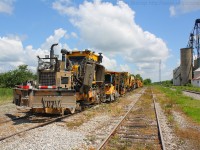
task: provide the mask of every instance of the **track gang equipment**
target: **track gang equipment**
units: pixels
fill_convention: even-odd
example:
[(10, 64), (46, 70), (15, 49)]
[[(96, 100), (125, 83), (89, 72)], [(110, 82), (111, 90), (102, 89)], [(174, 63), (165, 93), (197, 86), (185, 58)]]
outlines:
[(117, 72), (105, 71), (105, 67), (101, 65), (103, 57), (101, 53), (97, 54), (88, 50), (82, 51), (68, 51), (64, 49), (61, 50), (62, 60), (58, 60), (58, 59), (54, 54), (54, 47), (59, 44), (52, 44), (50, 52), (50, 56), (43, 58), (38, 57), (37, 82), (30, 81), (22, 84), (23, 85), (17, 85), (14, 89), (14, 96), (13, 103), (19, 106), (25, 106), (30, 108), (32, 112), (40, 113), (63, 114), (67, 111), (74, 113), (76, 109), (81, 109), (85, 106), (92, 104), (115, 100), (118, 96), (124, 94), (131, 89), (142, 86), (142, 81), (138, 82), (134, 77), (127, 72)]

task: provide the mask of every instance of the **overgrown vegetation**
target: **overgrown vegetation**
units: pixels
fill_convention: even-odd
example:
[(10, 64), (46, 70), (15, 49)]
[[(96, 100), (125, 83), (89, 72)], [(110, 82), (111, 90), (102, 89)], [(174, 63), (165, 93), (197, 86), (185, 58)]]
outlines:
[(4, 73), (0, 73), (0, 87), (5, 88), (11, 88), (15, 86), (16, 85), (18, 85), (28, 80), (36, 80), (36, 78), (37, 78), (35, 74), (30, 71), (27, 67), (29, 66), (25, 65), (19, 65), (17, 69), (9, 71)]
[(4, 73), (0, 73), (0, 104), (3, 104), (9, 101), (12, 101), (12, 95), (13, 95), (12, 91), (11, 87), (12, 88), (16, 85), (22, 84), (24, 82), (28, 80), (36, 80), (37, 76), (29, 70), (27, 65), (19, 65), (17, 69), (9, 71)]
[(146, 78), (148, 79), (144, 79), (143, 83), (145, 84), (143, 85), (150, 85), (152, 82), (150, 78)]
[(173, 86), (173, 80), (167, 80), (159, 82), (155, 82), (152, 84), (157, 85), (161, 85), (166, 87), (170, 87)]
[(176, 106), (177, 108), (182, 110), (187, 116), (191, 118), (195, 121), (199, 123), (200, 123), (200, 101), (198, 100), (196, 100), (190, 97), (184, 96), (179, 88), (175, 90), (172, 90), (168, 88), (166, 88), (159, 86), (159, 89), (166, 94), (166, 95), (169, 99), (167, 104), (165, 104), (165, 109), (174, 107)]
[(0, 88), (0, 105), (5, 103), (8, 102), (12, 101), (12, 89), (6, 88)]
[[(156, 87), (158, 88), (154, 88), (154, 94), (157, 94), (157, 97), (167, 117), (169, 122), (173, 125), (177, 136), (183, 141), (181, 142), (187, 141), (188, 147), (188, 149), (200, 149), (200, 143), (199, 145), (200, 137), (199, 132), (197, 129), (193, 128), (193, 125), (196, 126), (200, 123), (200, 102), (199, 100), (195, 100), (192, 98), (182, 95), (182, 89), (178, 88), (175, 90), (169, 88), (158, 86)], [(174, 118), (174, 113), (173, 115), (174, 110), (175, 112), (179, 111), (183, 112), (187, 117), (186, 118), (189, 122), (190, 126), (184, 128), (179, 126)], [(189, 121), (193, 120), (192, 122)]]
[(178, 90), (189, 90), (193, 91), (200, 92), (200, 88), (199, 87), (195, 87), (190, 84), (186, 85), (188, 86), (174, 86), (172, 87)]

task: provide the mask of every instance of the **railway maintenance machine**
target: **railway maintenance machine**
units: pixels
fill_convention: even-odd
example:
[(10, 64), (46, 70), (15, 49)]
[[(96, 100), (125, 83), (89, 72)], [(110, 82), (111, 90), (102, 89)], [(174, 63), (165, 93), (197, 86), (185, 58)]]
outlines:
[(38, 78), (36, 83), (32, 82), (27, 82), (21, 85), (16, 86), (13, 90), (14, 92), (14, 96), (13, 103), (19, 106), (25, 106), (30, 108), (32, 112), (41, 113), (62, 114), (66, 111), (75, 112), (75, 109), (79, 109), (91, 104), (102, 102), (104, 97), (104, 81), (105, 67), (101, 65), (102, 59), (103, 57), (101, 53), (97, 54), (89, 50), (79, 51), (68, 51), (64, 49), (61, 50), (62, 60), (58, 60), (58, 59), (54, 54), (54, 46), (57, 46), (59, 44), (52, 44), (50, 52), (50, 56), (43, 58), (38, 57), (38, 61), (37, 76)]

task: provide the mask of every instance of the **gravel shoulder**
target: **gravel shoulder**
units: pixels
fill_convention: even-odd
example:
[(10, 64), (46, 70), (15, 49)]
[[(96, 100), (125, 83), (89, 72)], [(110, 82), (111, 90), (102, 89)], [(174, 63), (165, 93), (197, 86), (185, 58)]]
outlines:
[(11, 102), (1, 105), (0, 106), (0, 116), (4, 116), (2, 115), (13, 113), (17, 111), (16, 108), (16, 106), (12, 103)]
[(179, 138), (176, 134), (174, 130), (172, 125), (169, 122), (166, 115), (164, 113), (159, 103), (156, 104), (157, 106), (158, 115), (159, 119), (161, 128), (163, 136), (165, 148), (168, 150), (175, 150), (180, 149), (178, 150), (184, 149), (186, 148), (187, 150), (187, 146), (182, 144), (181, 145), (181, 140)]

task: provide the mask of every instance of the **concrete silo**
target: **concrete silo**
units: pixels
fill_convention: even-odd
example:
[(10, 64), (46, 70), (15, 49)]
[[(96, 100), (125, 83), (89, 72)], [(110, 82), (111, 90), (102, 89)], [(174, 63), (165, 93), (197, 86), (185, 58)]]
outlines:
[(198, 64), (198, 60), (196, 58), (194, 61), (194, 70), (195, 70), (199, 67)]
[(181, 76), (181, 85), (186, 85), (186, 84), (191, 82), (192, 78), (192, 69), (193, 71), (192, 60), (193, 59), (192, 56), (193, 58), (192, 52), (193, 52), (192, 48), (182, 48), (181, 50), (180, 48), (181, 60), (180, 70)]

